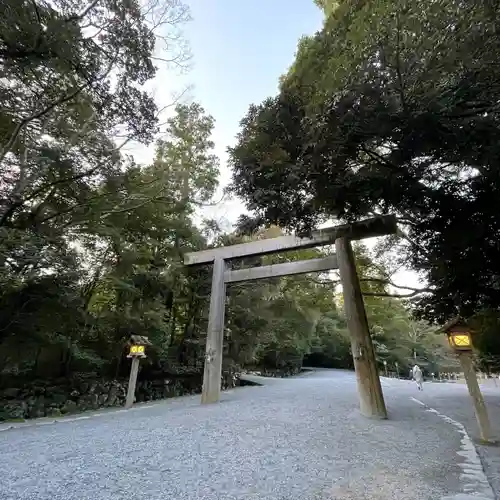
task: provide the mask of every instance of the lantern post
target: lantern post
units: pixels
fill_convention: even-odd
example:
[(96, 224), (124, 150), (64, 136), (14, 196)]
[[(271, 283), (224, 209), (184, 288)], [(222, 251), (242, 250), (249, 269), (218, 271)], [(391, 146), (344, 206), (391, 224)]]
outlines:
[(492, 442), (492, 432), (487, 410), (479, 385), (473, 362), (473, 347), (470, 327), (461, 318), (456, 318), (444, 326), (441, 331), (446, 333), (450, 345), (457, 355), (461, 365), (465, 378), (468, 390), (473, 402), (475, 414), (479, 429), (481, 442)]
[(152, 345), (147, 336), (131, 335), (128, 345), (129, 352), (126, 358), (132, 358), (131, 367), (127, 392), (125, 405), (125, 409), (130, 409), (134, 403), (136, 386), (138, 374), (140, 359), (146, 358), (145, 350), (146, 346)]

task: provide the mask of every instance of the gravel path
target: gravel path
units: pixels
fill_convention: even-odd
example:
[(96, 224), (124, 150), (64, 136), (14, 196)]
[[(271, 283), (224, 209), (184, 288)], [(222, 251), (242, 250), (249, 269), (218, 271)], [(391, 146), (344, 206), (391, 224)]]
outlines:
[[(408, 388), (414, 392), (413, 396), (428, 406), (463, 424), (475, 444), (488, 479), (497, 497), (500, 498), (500, 446), (485, 446), (479, 444), (479, 432), (474, 413), (472, 403), (465, 384), (443, 383), (425, 383), (423, 392), (415, 391), (411, 382), (389, 380), (385, 383), (392, 384), (393, 390), (407, 392)], [(500, 387), (492, 384), (484, 384), (481, 388), (487, 407), (495, 439), (500, 441)]]
[[(463, 436), (455, 426), (409, 398), (420, 396), (412, 385), (397, 381), (382, 382), (391, 417), (389, 421), (369, 421), (358, 414), (354, 374), (342, 371), (320, 371), (290, 379), (266, 379), (264, 387), (243, 387), (224, 394), (223, 401), (218, 405), (200, 406), (198, 397), (178, 398), (128, 411), (103, 412), (98, 416), (48, 425), (27, 427), (0, 432), (0, 499), (5, 500), (202, 500), (318, 500), (322, 499), (363, 500), (439, 500), (492, 499), (492, 496), (472, 496), (471, 480), (464, 477), (464, 464), (471, 458), (463, 454)], [(430, 390), (422, 394), (432, 399)], [(477, 470), (478, 482), (482, 472)], [(442, 404), (448, 409), (445, 397)]]

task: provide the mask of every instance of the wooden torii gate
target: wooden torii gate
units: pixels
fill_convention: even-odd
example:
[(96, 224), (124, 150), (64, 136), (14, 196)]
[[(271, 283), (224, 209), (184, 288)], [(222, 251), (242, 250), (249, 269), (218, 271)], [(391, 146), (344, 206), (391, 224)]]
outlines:
[[(226, 284), (237, 282), (335, 269), (339, 269), (343, 289), (345, 313), (351, 338), (351, 345), (357, 379), (361, 413), (368, 417), (387, 418), (387, 414), (370, 334), (359, 281), (356, 270), (351, 241), (396, 233), (397, 228), (395, 216), (390, 215), (373, 218), (351, 224), (342, 225), (314, 231), (309, 238), (301, 238), (291, 235), (189, 253), (185, 253), (184, 264), (190, 266), (213, 263), (213, 270), (202, 395), (201, 403), (211, 403), (219, 401), (221, 389)], [(323, 258), (243, 269), (230, 270), (230, 260), (246, 257), (271, 254), (290, 250), (328, 245), (334, 243), (336, 247), (336, 254)]]

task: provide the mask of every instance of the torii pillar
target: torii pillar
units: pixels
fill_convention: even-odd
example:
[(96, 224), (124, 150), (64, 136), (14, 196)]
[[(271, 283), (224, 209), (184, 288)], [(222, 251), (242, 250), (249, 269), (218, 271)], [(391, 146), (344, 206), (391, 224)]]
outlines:
[(374, 418), (387, 418), (387, 412), (385, 404), (372, 341), (371, 337), (359, 280), (356, 269), (354, 255), (349, 238), (342, 237), (336, 240), (335, 244), (339, 267), (339, 272), (343, 289), (345, 315), (351, 339), (351, 347), (357, 381), (360, 409), (363, 415)]

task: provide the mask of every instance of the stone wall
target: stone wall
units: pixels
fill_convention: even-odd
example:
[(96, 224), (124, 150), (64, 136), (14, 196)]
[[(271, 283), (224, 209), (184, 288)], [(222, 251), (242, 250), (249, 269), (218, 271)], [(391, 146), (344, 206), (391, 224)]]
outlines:
[[(124, 406), (128, 380), (97, 380), (77, 378), (71, 380), (36, 381), (25, 384), (13, 384), (12, 387), (0, 389), (0, 420), (16, 420), (58, 416), (109, 407)], [(189, 376), (157, 379), (153, 380), (138, 380), (136, 392), (136, 402), (149, 401), (192, 394), (201, 393), (202, 381), (201, 374), (193, 374)], [(222, 389), (234, 387), (238, 382), (237, 373), (231, 372), (223, 375)]]

